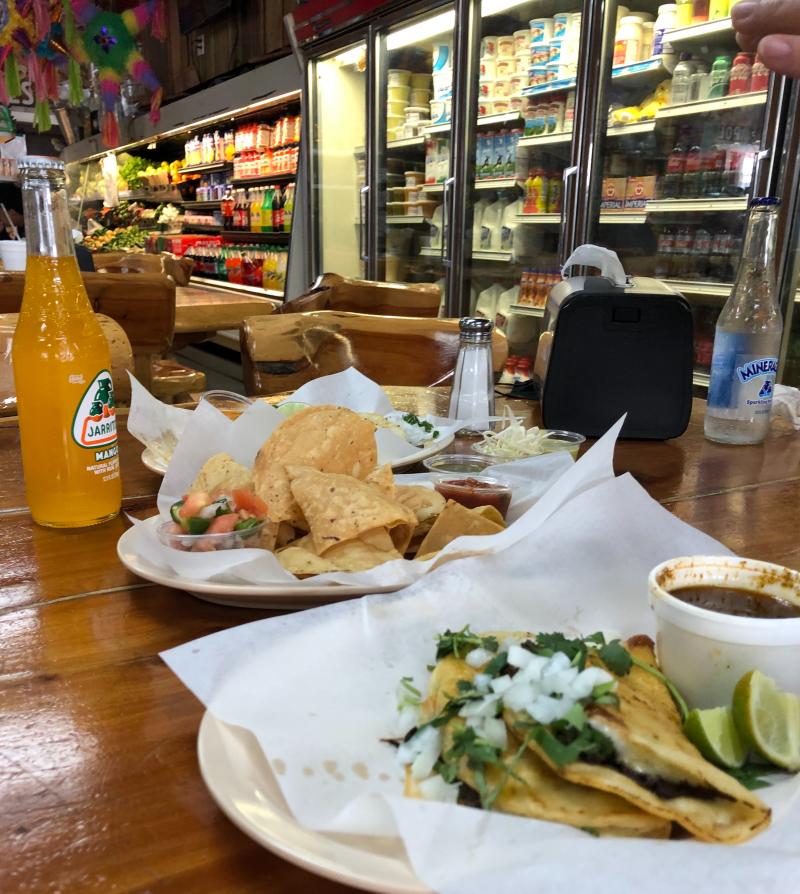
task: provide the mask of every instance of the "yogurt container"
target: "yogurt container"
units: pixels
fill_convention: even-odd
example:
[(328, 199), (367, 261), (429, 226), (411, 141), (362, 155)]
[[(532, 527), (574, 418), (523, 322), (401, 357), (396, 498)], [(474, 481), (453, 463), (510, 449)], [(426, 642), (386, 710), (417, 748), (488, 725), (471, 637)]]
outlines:
[(548, 62), (555, 62), (557, 63), (561, 61), (562, 41), (552, 40), (549, 45)]
[(388, 87), (398, 86), (409, 87), (410, 85), (411, 72), (407, 70), (397, 69), (388, 69)]
[(494, 104), (492, 100), (479, 98), (478, 103), (478, 116), (482, 117), (494, 114)]
[(389, 99), (387, 102), (387, 112), (390, 117), (404, 116), (406, 108), (408, 104), (405, 100), (395, 100)]
[(412, 89), (430, 90), (431, 86), (431, 75), (424, 72), (422, 73), (416, 72), (411, 74), (410, 81), (410, 85)]
[(523, 114), (527, 109), (527, 98), (519, 94), (515, 94), (510, 97), (510, 111), (517, 111)]
[(498, 58), (505, 57), (513, 57), (515, 52), (515, 41), (512, 35), (499, 36), (497, 40), (497, 54)]
[(481, 59), (492, 58), (496, 58), (498, 54), (498, 49), (497, 44), (498, 40), (498, 36), (486, 36), (482, 38), (481, 47)]
[(530, 65), (532, 61), (531, 52), (526, 49), (525, 53), (521, 53), (515, 54), (514, 60), (515, 64), (514, 69), (515, 73), (522, 73), (527, 74)]
[(435, 45), (433, 52), (433, 67), (432, 65), (434, 79), (437, 73), (452, 67), (452, 49), (450, 45), (445, 43)]
[(496, 57), (485, 57), (480, 60), (479, 67), (479, 79), (484, 80), (493, 80), (497, 77), (496, 66)]
[(431, 101), (430, 106), (430, 114), (432, 123), (435, 124), (446, 123), (449, 119), (447, 112), (450, 100), (440, 99)]
[(546, 82), (550, 82), (558, 80), (559, 76), (560, 68), (559, 63), (555, 62), (556, 63), (550, 62), (545, 66), (546, 70)]
[(433, 76), (434, 99), (450, 98), (452, 93), (452, 71), (448, 69), (442, 72), (436, 72)]
[(515, 61), (514, 57), (498, 57), (496, 61), (496, 78), (506, 78), (512, 75), (515, 70)]
[(535, 18), (530, 21), (531, 45), (533, 45), (544, 42), (549, 42), (553, 37), (553, 18)]
[(510, 89), (510, 94), (512, 97), (520, 94), (522, 89), (528, 85), (528, 74), (515, 74), (509, 79)]
[(419, 88), (411, 87), (408, 104), (412, 106), (426, 106), (430, 103), (431, 97), (431, 90), (427, 88)]
[(509, 112), (511, 109), (510, 97), (506, 98), (496, 99), (493, 102), (493, 114), (500, 114)]
[(405, 188), (420, 186), (424, 183), (424, 172), (420, 171), (410, 170), (404, 172), (405, 178)]
[(550, 44), (546, 42), (543, 42), (538, 44), (532, 45), (531, 50), (530, 57), (532, 65), (546, 65), (550, 60)]
[(508, 98), (511, 94), (511, 84), (509, 78), (502, 78), (498, 77), (494, 83), (494, 89), (493, 96), (495, 99), (500, 98)]
[(405, 111), (405, 119), (407, 124), (415, 124), (421, 121), (429, 119), (430, 114), (430, 110), (428, 105), (424, 106), (408, 106)]
[(530, 71), (529, 86), (538, 86), (547, 82), (547, 65), (537, 65), (531, 67)]
[(479, 99), (492, 99), (494, 96), (495, 80), (481, 80), (479, 83)]
[(407, 104), (409, 100), (410, 88), (409, 86), (397, 85), (390, 85), (387, 87), (388, 97), (389, 101), (403, 101)]
[(569, 20), (570, 13), (558, 13), (553, 16), (553, 40), (562, 40), (565, 38)]
[(515, 47), (515, 54), (527, 51), (529, 49), (531, 37), (531, 33), (529, 29), (523, 29), (514, 32), (513, 36)]

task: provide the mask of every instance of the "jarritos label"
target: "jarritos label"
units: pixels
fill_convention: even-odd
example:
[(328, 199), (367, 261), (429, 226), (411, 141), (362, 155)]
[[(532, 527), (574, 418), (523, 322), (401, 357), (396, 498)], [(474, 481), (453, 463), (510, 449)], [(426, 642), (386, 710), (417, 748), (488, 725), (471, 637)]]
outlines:
[(105, 459), (115, 454), (117, 437), (116, 414), (112, 380), (111, 375), (107, 370), (101, 370), (94, 378), (84, 393), (80, 401), (73, 420), (72, 435), (75, 442), (81, 447), (98, 451), (107, 454), (97, 459)]

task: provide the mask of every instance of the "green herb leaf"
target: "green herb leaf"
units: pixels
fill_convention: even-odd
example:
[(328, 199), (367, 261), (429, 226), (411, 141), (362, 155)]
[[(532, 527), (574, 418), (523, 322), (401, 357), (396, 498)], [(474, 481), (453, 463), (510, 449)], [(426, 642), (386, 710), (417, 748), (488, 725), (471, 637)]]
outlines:
[(403, 688), (412, 695), (419, 699), (421, 698), (421, 691), (413, 685), (413, 678), (409, 676), (406, 676), (401, 679), (400, 683)]
[(762, 774), (769, 772), (770, 768), (754, 763), (747, 763), (741, 767), (733, 769), (729, 768), (724, 771), (738, 781), (746, 788), (750, 790), (755, 790), (769, 786), (770, 782), (762, 778)]
[(437, 646), (436, 659), (439, 660), (451, 654), (457, 658), (462, 658), (475, 648), (482, 648), (495, 654), (499, 648), (499, 644), (496, 638), (492, 636), (482, 637), (472, 632), (467, 624), (461, 631), (454, 632), (448, 629), (445, 633), (437, 636)]
[(613, 641), (602, 645), (599, 650), (599, 656), (611, 672), (618, 676), (624, 676), (628, 674), (633, 662), (632, 656), (619, 640), (613, 640)]
[(484, 668), (481, 672), (495, 678), (500, 673), (507, 663), (507, 652), (501, 652), (492, 659)]

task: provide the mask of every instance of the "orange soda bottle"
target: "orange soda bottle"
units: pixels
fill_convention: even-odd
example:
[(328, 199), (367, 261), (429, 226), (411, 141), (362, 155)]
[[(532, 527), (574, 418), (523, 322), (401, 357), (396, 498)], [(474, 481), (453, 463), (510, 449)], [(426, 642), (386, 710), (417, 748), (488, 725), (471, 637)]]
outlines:
[(34, 521), (44, 526), (73, 528), (96, 524), (117, 516), (122, 506), (115, 409), (109, 346), (92, 309), (76, 261), (69, 218), (63, 161), (33, 156), (20, 161), (27, 250), (27, 262), (22, 305), (12, 349), (23, 465), (27, 498)]

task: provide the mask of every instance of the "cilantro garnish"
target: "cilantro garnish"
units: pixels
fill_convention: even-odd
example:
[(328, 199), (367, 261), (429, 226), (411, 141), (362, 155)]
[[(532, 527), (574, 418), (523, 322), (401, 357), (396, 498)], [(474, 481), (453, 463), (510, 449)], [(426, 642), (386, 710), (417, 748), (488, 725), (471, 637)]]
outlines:
[(407, 424), (417, 426), (430, 435), (434, 439), (439, 436), (439, 431), (434, 429), (434, 427), (432, 423), (426, 420), (420, 419), (416, 414), (410, 413), (402, 416), (402, 420)]
[(495, 654), (499, 648), (498, 640), (492, 636), (482, 637), (472, 632), (467, 624), (461, 631), (455, 632), (448, 630), (437, 636), (437, 646), (436, 659), (439, 660), (451, 654), (456, 658), (462, 658), (475, 648), (482, 648)]
[(754, 790), (770, 786), (768, 781), (762, 778), (763, 773), (769, 772), (770, 768), (754, 763), (747, 763), (739, 768), (728, 768), (723, 770), (749, 790)]
[(599, 656), (609, 670), (617, 676), (624, 676), (628, 674), (634, 661), (631, 655), (618, 639), (611, 642), (603, 644), (599, 650)]

